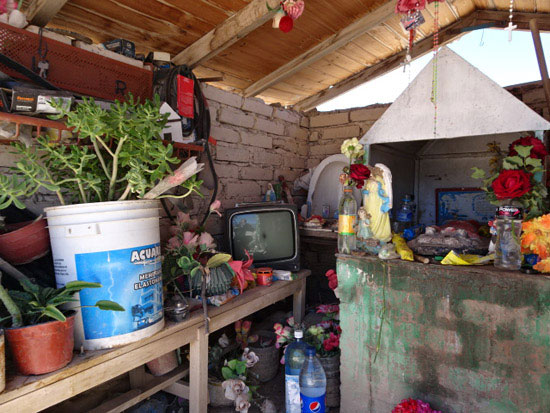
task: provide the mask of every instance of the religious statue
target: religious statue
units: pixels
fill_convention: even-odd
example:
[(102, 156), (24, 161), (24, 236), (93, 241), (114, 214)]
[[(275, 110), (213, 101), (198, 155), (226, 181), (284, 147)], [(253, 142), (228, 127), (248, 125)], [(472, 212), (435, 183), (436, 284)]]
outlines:
[(367, 212), (364, 207), (358, 208), (358, 218), (356, 234), (357, 238), (357, 249), (361, 251), (376, 254), (380, 251), (380, 241), (374, 238), (370, 226), (370, 220), (371, 216)]
[(366, 181), (365, 187), (362, 192), (363, 196), (363, 207), (370, 220), (369, 228), (371, 233), (371, 237), (377, 239), (383, 244), (391, 241), (392, 236), (389, 213), (392, 208), (393, 201), (392, 184), (392, 177), (391, 172), (388, 167), (378, 162), (374, 167), (370, 167), (371, 175)]

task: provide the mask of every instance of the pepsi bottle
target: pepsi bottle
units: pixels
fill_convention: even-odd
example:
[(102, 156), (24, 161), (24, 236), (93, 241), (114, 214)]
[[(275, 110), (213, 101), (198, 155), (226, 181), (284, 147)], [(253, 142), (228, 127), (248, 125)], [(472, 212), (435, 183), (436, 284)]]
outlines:
[(315, 355), (315, 348), (311, 347), (306, 347), (306, 359), (300, 373), (300, 393), (302, 413), (325, 413), (326, 380), (326, 376), (323, 368), (319, 361)]
[(307, 345), (303, 340), (303, 331), (297, 328), (294, 332), (295, 341), (288, 345), (285, 352), (285, 387), (286, 413), (301, 413), (299, 377), (301, 369), (305, 360), (305, 350)]

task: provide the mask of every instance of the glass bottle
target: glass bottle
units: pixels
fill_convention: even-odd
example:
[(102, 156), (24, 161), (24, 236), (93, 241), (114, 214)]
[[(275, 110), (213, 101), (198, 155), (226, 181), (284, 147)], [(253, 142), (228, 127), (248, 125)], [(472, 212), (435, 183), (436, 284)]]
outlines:
[(356, 232), (355, 225), (357, 214), (357, 203), (353, 194), (353, 186), (344, 186), (344, 192), (339, 204), (338, 231), (338, 252), (344, 254), (349, 254), (356, 249)]
[(522, 258), (520, 241), (522, 221), (522, 209), (511, 206), (502, 206), (497, 209), (496, 218), (494, 222), (496, 231), (495, 254), (494, 267), (510, 270), (519, 270), (521, 267)]

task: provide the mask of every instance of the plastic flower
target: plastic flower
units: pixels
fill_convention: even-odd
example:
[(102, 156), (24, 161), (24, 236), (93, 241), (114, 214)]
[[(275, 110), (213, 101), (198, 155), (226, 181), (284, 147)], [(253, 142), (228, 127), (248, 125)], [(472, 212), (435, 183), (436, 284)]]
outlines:
[(223, 382), (222, 387), (224, 390), (225, 397), (230, 400), (235, 401), (239, 395), (247, 394), (249, 391), (249, 389), (243, 381), (239, 379), (231, 379)]
[(186, 247), (190, 249), (195, 247), (198, 246), (198, 242), (199, 236), (191, 232), (184, 232), (183, 237), (183, 243)]
[(249, 368), (253, 367), (259, 360), (259, 357), (247, 347), (248, 348), (245, 348), (241, 357), (241, 361), (245, 361), (246, 363), (246, 367)]
[(329, 338), (325, 339), (323, 342), (323, 348), (327, 351), (331, 351), (339, 348), (339, 336), (331, 332)]
[[(550, 214), (548, 214), (522, 223), (522, 228), (521, 245), (524, 252), (531, 252), (539, 255), (542, 261), (550, 257)], [(538, 263), (540, 268), (544, 268), (546, 264), (542, 264)]]
[(329, 282), (329, 288), (332, 288), (330, 289), (335, 290), (338, 286), (338, 282), (337, 273), (332, 269), (331, 269), (327, 271), (325, 275), (328, 278)]
[(213, 237), (208, 233), (204, 232), (199, 236), (198, 240), (198, 244), (208, 250), (211, 250), (216, 248), (216, 244)]
[(287, 324), (291, 327), (295, 327), (295, 320), (293, 316), (290, 317), (286, 320)]
[(345, 140), (341, 146), (341, 153), (350, 159), (362, 157), (365, 153), (363, 147), (359, 142), (357, 138), (353, 138)]
[(327, 314), (338, 313), (339, 311), (339, 305), (335, 304), (333, 305), (321, 305), (317, 307), (317, 313)]
[(319, 325), (314, 325), (316, 326), (311, 326), (308, 330), (308, 332), (310, 335), (317, 336), (324, 333), (324, 328)]
[(421, 401), (422, 400), (417, 400), (410, 398), (404, 400), (393, 409), (391, 413), (441, 413), (440, 411), (436, 411), (431, 408), (429, 404)]
[(188, 229), (194, 229), (198, 227), (198, 221), (195, 219), (191, 219), (190, 215), (182, 212), (180, 210), (177, 215), (176, 222), (177, 224), (187, 230)]
[(248, 394), (241, 394), (236, 397), (235, 402), (235, 411), (242, 413), (247, 413), (251, 405), (248, 398)]
[(175, 236), (171, 238), (170, 238), (168, 242), (167, 247), (170, 250), (175, 250), (183, 246), (182, 240), (179, 237)]
[(509, 156), (514, 156), (518, 154), (515, 148), (517, 146), (532, 146), (532, 148), (529, 157), (543, 160), (548, 153), (544, 144), (542, 141), (533, 136), (527, 136), (518, 139), (511, 143), (509, 147)]
[(219, 211), (220, 206), (221, 208), (221, 202), (220, 200), (216, 200), (211, 204), (209, 209), (211, 213), (213, 212), (217, 214), (221, 217), (222, 215)]
[(253, 262), (253, 258), (250, 255), (246, 249), (245, 252), (249, 260), (245, 261), (232, 261), (228, 263), (234, 272), (239, 286), (241, 294), (246, 281), (254, 281), (254, 277), (250, 269), (249, 269)]
[(303, 0), (299, 0), (295, 1), (293, 0), (286, 0), (283, 4), (283, 10), (286, 12), (288, 16), (294, 20), (295, 20), (301, 16), (305, 8), (305, 4)]

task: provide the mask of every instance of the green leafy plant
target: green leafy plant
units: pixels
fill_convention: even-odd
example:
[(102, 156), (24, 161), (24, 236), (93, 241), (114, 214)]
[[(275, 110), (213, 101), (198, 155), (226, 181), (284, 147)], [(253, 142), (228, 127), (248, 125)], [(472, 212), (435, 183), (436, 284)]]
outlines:
[(242, 377), (246, 377), (247, 369), (246, 365), (246, 361), (235, 359), (231, 359), (233, 360), (228, 361), (226, 365), (221, 368), (221, 373), (224, 380), (236, 379), (240, 379)]
[[(172, 169), (179, 161), (173, 154), (172, 144), (165, 145), (160, 137), (168, 116), (160, 113), (160, 101), (158, 97), (141, 103), (130, 95), (125, 102), (116, 101), (109, 109), (104, 109), (91, 98), (86, 98), (71, 110), (58, 101), (51, 103), (60, 113), (52, 119), (64, 119), (67, 126), (77, 133), (82, 145), (69, 145), (54, 142), (44, 137), (38, 137), (36, 146), (27, 147), (21, 143), (14, 144), (14, 152), (20, 159), (12, 169), (14, 174), (10, 177), (0, 176), (0, 209), (13, 204), (19, 208), (25, 208), (20, 198), (29, 197), (42, 188), (55, 192), (61, 204), (124, 200), (132, 198), (144, 198), (148, 192), (154, 189), (168, 177), (176, 177)], [(193, 176), (199, 169), (178, 183), (188, 191), (182, 197), (198, 192), (202, 182)], [(167, 182), (163, 187), (164, 191), (175, 185)], [(161, 197), (157, 189), (155, 198)]]
[[(33, 325), (48, 321), (55, 320), (63, 322), (66, 321), (66, 314), (57, 307), (67, 303), (79, 301), (74, 296), (74, 294), (86, 288), (100, 288), (102, 284), (79, 281), (72, 281), (68, 283), (63, 287), (58, 289), (47, 287), (41, 287), (25, 279), (21, 279), (20, 283), (24, 291), (11, 290), (8, 292), (4, 287), (0, 285), (0, 299), (10, 314), (11, 322), (11, 327), (19, 327)], [(99, 300), (92, 306), (85, 307), (96, 307), (102, 310), (119, 311), (125, 311), (125, 309), (117, 303), (109, 300)]]

